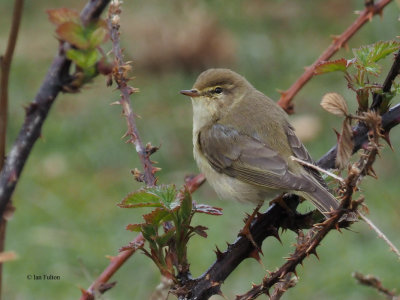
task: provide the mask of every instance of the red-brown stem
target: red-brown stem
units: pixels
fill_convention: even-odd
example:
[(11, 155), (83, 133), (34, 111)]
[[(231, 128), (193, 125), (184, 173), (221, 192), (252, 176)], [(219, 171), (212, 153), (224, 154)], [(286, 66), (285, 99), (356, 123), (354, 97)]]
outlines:
[(23, 0), (15, 0), (14, 4), (14, 8), (11, 27), (9, 35), (8, 42), (5, 54), (0, 59), (1, 74), (0, 87), (0, 169), (3, 167), (5, 155), (6, 137), (7, 122), (8, 100), (8, 87), (9, 75), (11, 64), (12, 59), (14, 52), (18, 34), (21, 20), (23, 5)]
[(128, 130), (126, 135), (129, 137), (129, 141), (135, 146), (137, 152), (144, 170), (144, 177), (143, 179), (147, 186), (152, 186), (156, 185), (156, 178), (154, 175), (155, 170), (148, 154), (147, 154), (140, 137), (136, 124), (135, 115), (130, 104), (130, 96), (134, 91), (135, 89), (128, 85), (129, 80), (126, 76), (126, 68), (129, 66), (124, 62), (119, 36), (119, 22), (115, 23), (110, 19), (113, 17), (119, 17), (120, 9), (119, 8), (113, 8), (113, 4), (111, 4), (109, 10), (109, 18), (108, 22), (112, 44), (112, 48), (115, 58), (115, 63), (116, 65), (113, 72), (114, 80), (116, 81), (118, 88), (121, 92), (121, 98), (119, 102), (123, 108), (123, 114), (126, 119)]
[[(112, 258), (110, 263), (107, 267), (102, 273), (91, 285), (88, 290), (82, 293), (80, 300), (89, 300), (93, 299), (94, 291), (98, 290), (101, 286), (103, 284), (107, 283), (108, 281), (136, 251), (140, 247), (133, 247), (130, 249), (128, 249), (121, 252), (116, 256)], [(144, 239), (141, 233), (130, 243), (133, 245), (141, 245), (144, 243)]]
[[(23, 4), (24, 0), (15, 0), (11, 27), (9, 35), (7, 47), (4, 55), (0, 59), (1, 74), (0, 85), (0, 171), (3, 167), (5, 158), (7, 125), (8, 103), (8, 87), (10, 68), (15, 48), (22, 16)], [(0, 215), (0, 252), (4, 252), (5, 243), (6, 227), (7, 221)], [(2, 265), (0, 262), (0, 300), (2, 297)]]
[(381, 14), (383, 8), (393, 0), (382, 0), (377, 3), (373, 5), (366, 6), (364, 10), (360, 13), (358, 18), (339, 36), (335, 38), (333, 42), (321, 55), (312, 65), (306, 68), (304, 72), (288, 90), (281, 92), (281, 97), (278, 103), (286, 112), (291, 113), (293, 112), (293, 106), (292, 101), (294, 97), (307, 82), (313, 77), (316, 65), (323, 61), (325, 61), (332, 57), (339, 49), (343, 47), (350, 38), (369, 20), (376, 14)]

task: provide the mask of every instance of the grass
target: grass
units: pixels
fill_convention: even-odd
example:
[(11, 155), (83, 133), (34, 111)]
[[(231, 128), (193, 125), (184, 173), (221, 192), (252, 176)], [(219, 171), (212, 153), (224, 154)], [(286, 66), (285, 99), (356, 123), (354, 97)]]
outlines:
[[(44, 126), (41, 139), (37, 142), (25, 168), (13, 198), (17, 211), (8, 226), (6, 249), (17, 251), (19, 259), (4, 265), (4, 299), (78, 299), (79, 287), (86, 288), (108, 263), (105, 255), (117, 255), (117, 250), (135, 237), (123, 228), (129, 223), (137, 222), (144, 210), (119, 209), (116, 205), (126, 194), (140, 187), (130, 174), (130, 170), (140, 166), (134, 148), (120, 140), (126, 129), (119, 107), (108, 105), (118, 98), (118, 93), (105, 87), (104, 78), (98, 78), (79, 94), (59, 96)], [(279, 97), (276, 88), (285, 89), (299, 76), (303, 67), (310, 64), (330, 42), (329, 35), (341, 32), (354, 18), (352, 11), (360, 8), (360, 1), (317, 1), (301, 4), (296, 1), (233, 1), (228, 5), (215, 1), (207, 1), (189, 7), (186, 1), (162, 2), (153, 1), (124, 3), (122, 37), (127, 56), (134, 60), (133, 85), (142, 91), (132, 97), (134, 110), (142, 117), (137, 122), (144, 142), (150, 141), (162, 148), (153, 157), (163, 169), (159, 174), (159, 182), (181, 185), (185, 174), (198, 172), (192, 157), (191, 132), (191, 104), (177, 91), (191, 87), (198, 73), (208, 66), (183, 64), (181, 59), (168, 59), (168, 67), (150, 73), (145, 57), (136, 58), (145, 41), (140, 23), (142, 12), (161, 17), (162, 27), (178, 33), (187, 29), (181, 21), (189, 23), (191, 18), (185, 18), (189, 8), (219, 21), (216, 26), (226, 31), (234, 46), (234, 59), (228, 63), (223, 59), (210, 62), (232, 68), (245, 76), (259, 89), (275, 99)], [(376, 274), (389, 289), (398, 286), (398, 260), (365, 224), (360, 222), (343, 234), (331, 233), (318, 250), (320, 261), (313, 257), (307, 259), (303, 268), (299, 268), (299, 284), (284, 296), (288, 299), (377, 299), (376, 291), (358, 286), (350, 276), (353, 271)], [(12, 145), (24, 118), (23, 106), (32, 100), (58, 47), (52, 25), (46, 20), (45, 9), (62, 6), (81, 8), (81, 1), (53, 2), (43, 0), (26, 4), (21, 30), (11, 74), (8, 147)], [(392, 134), (394, 153), (386, 147), (375, 166), (380, 180), (366, 178), (361, 187), (371, 211), (370, 217), (396, 245), (400, 245), (398, 233), (400, 208), (398, 197), (399, 148), (400, 139), (397, 127)], [(225, 242), (232, 242), (242, 225), (241, 220), (253, 207), (219, 200), (207, 184), (194, 195), (196, 201), (224, 207), (224, 215), (220, 217), (197, 216), (195, 222), (209, 227), (207, 240), (196, 236), (189, 244), (189, 253), (193, 275), (200, 275), (215, 258), (213, 248), (225, 249)], [(323, 93), (334, 91), (343, 94), (353, 108), (355, 100), (339, 73), (314, 78), (296, 97), (296, 113), (300, 116), (316, 115), (321, 131), (306, 145), (313, 157), (318, 158), (336, 141), (331, 127), (339, 128), (341, 120), (327, 114), (318, 107)], [(103, 299), (147, 299), (159, 280), (158, 271), (148, 259), (138, 253), (112, 278), (119, 283)], [(393, 39), (398, 33), (396, 26), (398, 10), (393, 2), (385, 11), (383, 20), (376, 18), (368, 24), (349, 43), (350, 48), (380, 40)], [(266, 270), (254, 260), (246, 260), (226, 281), (222, 289), (228, 299), (247, 290), (252, 282), (259, 283)], [(273, 238), (263, 244), (265, 269), (274, 270), (293, 248), (294, 234), (287, 232), (282, 235), (282, 245)], [(9, 16), (0, 20), (0, 45), (5, 45), (9, 23)], [(26, 276), (31, 275), (59, 275), (61, 281), (28, 280)], [(0, 11), (11, 11), (11, 1), (0, 1)], [(352, 57), (351, 52), (343, 50), (337, 56)], [(205, 50), (205, 55), (214, 56)]]

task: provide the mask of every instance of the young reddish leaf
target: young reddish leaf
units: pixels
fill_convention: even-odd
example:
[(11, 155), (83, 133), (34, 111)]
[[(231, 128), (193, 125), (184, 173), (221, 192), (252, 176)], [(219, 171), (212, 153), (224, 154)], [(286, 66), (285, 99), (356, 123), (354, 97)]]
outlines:
[(89, 39), (89, 43), (91, 48), (95, 48), (101, 44), (102, 43), (106, 42), (109, 36), (109, 32), (107, 27), (101, 26), (97, 28), (90, 34)]
[(352, 129), (350, 121), (350, 119), (346, 118), (343, 122), (342, 130), (338, 141), (338, 147), (336, 161), (335, 163), (337, 168), (341, 169), (340, 170), (344, 169), (347, 165), (350, 158), (353, 152), (354, 144), (352, 138)]
[(193, 232), (194, 232), (199, 235), (205, 238), (207, 238), (208, 235), (207, 235), (206, 231), (208, 228), (204, 226), (199, 225), (193, 228)]
[(141, 232), (142, 228), (142, 224), (129, 224), (126, 226), (126, 230), (132, 231), (135, 232)]
[(71, 22), (78, 23), (79, 21), (79, 13), (78, 11), (66, 8), (60, 8), (56, 9), (52, 9), (46, 10), (47, 13), (51, 22), (56, 25), (61, 25), (62, 23)]
[[(97, 71), (101, 74), (103, 75), (107, 75), (111, 74), (112, 70), (114, 66), (112, 63), (107, 62), (105, 58), (102, 58), (97, 62), (96, 67)], [(138, 180), (140, 178), (141, 174), (134, 171), (133, 170), (133, 175), (134, 175), (136, 180)], [(112, 78), (111, 79), (112, 81)]]
[(348, 109), (347, 104), (343, 97), (340, 94), (336, 93), (328, 93), (324, 95), (320, 104), (322, 108), (331, 113), (338, 116), (344, 116), (348, 115)]
[(74, 22), (65, 22), (58, 26), (57, 30), (56, 28), (56, 33), (58, 34), (59, 38), (75, 46), (80, 49), (87, 49), (90, 45), (88, 40), (86, 36), (84, 28), (80, 25)]
[(331, 72), (340, 71), (345, 72), (347, 69), (353, 62), (352, 60), (347, 60), (343, 58), (338, 60), (332, 61), (325, 61), (321, 62), (315, 67), (314, 74), (318, 75)]
[(131, 193), (126, 196), (121, 202), (122, 203), (116, 204), (120, 207), (125, 208), (148, 207), (162, 207), (162, 204), (160, 203), (160, 199), (158, 196), (148, 192), (148, 191), (144, 189), (139, 190)]
[(211, 215), (222, 215), (222, 208), (214, 207), (204, 204), (196, 204), (194, 210), (195, 208), (195, 212), (208, 214)]
[(148, 214), (143, 215), (143, 217), (147, 224), (151, 224), (156, 225), (158, 226), (161, 221), (166, 221), (171, 219), (171, 213), (163, 208), (158, 207), (150, 213)]

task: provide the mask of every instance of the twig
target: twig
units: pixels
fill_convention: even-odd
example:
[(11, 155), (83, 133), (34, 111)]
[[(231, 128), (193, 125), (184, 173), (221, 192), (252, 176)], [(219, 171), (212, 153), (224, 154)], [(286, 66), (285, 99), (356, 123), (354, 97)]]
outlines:
[(365, 216), (362, 213), (358, 212), (359, 215), (371, 228), (373, 230), (377, 233), (378, 237), (384, 240), (389, 246), (391, 251), (395, 253), (400, 260), (400, 252), (397, 248), (386, 236), (374, 223)]
[[(8, 114), (8, 90), (9, 74), (12, 60), (17, 40), (20, 25), (22, 16), (23, 5), (24, 1), (22, 0), (15, 0), (11, 27), (8, 39), (7, 47), (4, 56), (0, 57), (1, 78), (0, 81), (0, 171), (3, 167), (5, 158), (7, 126)], [(1, 213), (0, 218), (0, 253), (4, 251), (6, 230), (6, 226), (7, 222)], [(0, 300), (2, 299), (2, 263), (0, 263)]]
[(8, 100), (8, 88), (9, 74), (12, 60), (15, 48), (19, 30), (22, 15), (23, 5), (24, 0), (15, 0), (11, 27), (8, 39), (7, 47), (4, 56), (0, 57), (1, 76), (0, 85), (0, 170), (2, 169), (5, 157), (6, 136), (7, 124)]
[(377, 277), (370, 275), (365, 275), (358, 272), (354, 272), (356, 273), (353, 273), (353, 276), (360, 284), (371, 287), (384, 294), (387, 298), (388, 299), (392, 300), (396, 300), (400, 299), (400, 297), (396, 296), (394, 292), (384, 287), (381, 282)]
[(154, 167), (150, 159), (150, 154), (148, 154), (142, 142), (136, 125), (135, 114), (134, 114), (130, 104), (130, 95), (134, 93), (136, 89), (128, 85), (127, 71), (130, 70), (130, 65), (124, 62), (123, 57), (122, 50), (120, 46), (119, 33), (119, 15), (121, 12), (120, 6), (123, 1), (113, 0), (109, 7), (109, 11), (108, 24), (111, 36), (113, 52), (115, 57), (115, 66), (113, 72), (113, 76), (121, 93), (121, 97), (119, 101), (123, 109), (123, 114), (126, 119), (128, 130), (125, 135), (129, 137), (128, 142), (132, 143), (135, 147), (143, 167), (144, 171), (143, 179), (147, 186), (154, 186), (157, 180), (154, 174), (159, 169)]
[(305, 165), (318, 171), (324, 173), (333, 178), (337, 180), (342, 183), (344, 183), (344, 179), (338, 176), (333, 173), (322, 168), (318, 166), (302, 160), (297, 158), (298, 157), (290, 156), (291, 159), (298, 162), (303, 165)]
[(288, 289), (294, 287), (297, 283), (298, 280), (297, 277), (293, 277), (293, 274), (291, 273), (287, 273), (282, 279), (282, 280), (277, 283), (273, 292), (270, 297), (270, 300), (279, 300)]
[(149, 299), (150, 300), (166, 300), (168, 299), (168, 295), (170, 292), (171, 286), (173, 285), (173, 281), (170, 279), (162, 275), (160, 283), (155, 289), (151, 295)]
[(107, 267), (102, 273), (90, 286), (88, 290), (82, 290), (82, 294), (80, 300), (89, 300), (94, 299), (94, 295), (98, 292), (119, 269), (134, 253), (144, 245), (144, 239), (141, 233), (130, 243), (129, 249), (122, 251), (116, 256), (111, 258), (110, 264)]
[(293, 112), (293, 107), (292, 100), (299, 91), (313, 76), (316, 65), (323, 61), (327, 60), (335, 54), (339, 49), (343, 47), (346, 43), (360, 28), (376, 14), (381, 14), (384, 7), (393, 0), (382, 0), (377, 3), (373, 5), (367, 5), (364, 10), (360, 13), (359, 17), (339, 36), (334, 38), (333, 42), (321, 55), (311, 66), (307, 67), (303, 74), (297, 80), (288, 90), (281, 92), (281, 97), (278, 103), (281, 107), (289, 113)]

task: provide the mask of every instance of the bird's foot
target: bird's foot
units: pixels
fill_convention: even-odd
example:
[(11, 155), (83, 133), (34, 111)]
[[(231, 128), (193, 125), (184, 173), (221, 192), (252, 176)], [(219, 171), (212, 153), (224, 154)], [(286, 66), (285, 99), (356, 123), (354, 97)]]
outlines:
[(250, 228), (259, 210), (263, 204), (263, 202), (260, 202), (255, 209), (251, 215), (246, 219), (244, 227), (241, 230), (239, 234), (241, 236), (245, 236), (253, 245), (256, 250), (260, 253), (262, 253), (262, 251), (260, 247), (255, 241), (251, 233)]

